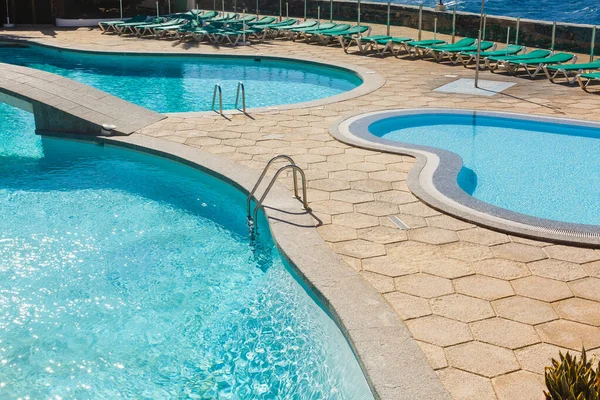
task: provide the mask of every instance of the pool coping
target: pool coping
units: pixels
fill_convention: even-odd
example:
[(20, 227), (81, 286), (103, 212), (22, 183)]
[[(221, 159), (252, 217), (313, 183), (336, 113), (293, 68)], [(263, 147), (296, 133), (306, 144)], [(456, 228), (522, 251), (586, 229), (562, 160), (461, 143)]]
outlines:
[(407, 186), (421, 200), (433, 208), (456, 217), (462, 220), (484, 226), (488, 228), (537, 240), (547, 240), (557, 243), (598, 248), (600, 244), (600, 226), (572, 223), (535, 217), (508, 210), (472, 197), (461, 189), (456, 181), (463, 164), (462, 159), (458, 154), (438, 148), (416, 145), (383, 139), (371, 134), (367, 128), (370, 124), (381, 119), (406, 115), (425, 114), (452, 113), (459, 115), (466, 115), (510, 118), (535, 122), (558, 123), (586, 127), (600, 128), (600, 123), (580, 120), (514, 113), (450, 108), (418, 108), (416, 109), (403, 109), (383, 110), (353, 115), (337, 121), (330, 128), (330, 134), (338, 140), (357, 147), (385, 152), (412, 156), (416, 158), (416, 164), (407, 176)]
[[(349, 266), (332, 251), (316, 230), (312, 217), (281, 183), (276, 183), (264, 203), (264, 209), (273, 239), (283, 257), (317, 298), (347, 339), (356, 357), (376, 399), (405, 400), (452, 400), (404, 323), (383, 297), (356, 271)], [(196, 168), (228, 183), (247, 195), (258, 178), (260, 172), (244, 168), (227, 158), (181, 144), (138, 134), (128, 136), (110, 137), (45, 133), (45, 135), (117, 146), (158, 156)]]
[[(351, 99), (366, 95), (384, 86), (387, 79), (379, 73), (368, 68), (344, 62), (333, 64), (326, 61), (312, 58), (301, 59), (293, 57), (271, 56), (258, 52), (254, 54), (219, 54), (193, 53), (178, 50), (166, 52), (156, 51), (113, 51), (89, 49), (73, 46), (42, 43), (33, 39), (24, 39), (8, 35), (0, 37), (0, 42), (7, 42), (44, 47), (61, 51), (68, 51), (91, 54), (133, 56), (154, 56), (196, 58), (239, 58), (254, 59), (258, 58), (279, 61), (313, 64), (325, 68), (341, 70), (354, 74), (364, 82), (351, 90), (332, 96), (305, 102), (265, 107), (247, 108), (245, 114), (275, 112), (314, 107), (318, 107)], [(214, 111), (194, 111), (190, 112), (167, 112), (161, 114), (172, 117), (183, 117), (190, 118), (219, 114)], [(244, 114), (242, 110), (223, 110), (223, 116), (231, 115)], [(213, 90), (212, 86), (209, 90)]]

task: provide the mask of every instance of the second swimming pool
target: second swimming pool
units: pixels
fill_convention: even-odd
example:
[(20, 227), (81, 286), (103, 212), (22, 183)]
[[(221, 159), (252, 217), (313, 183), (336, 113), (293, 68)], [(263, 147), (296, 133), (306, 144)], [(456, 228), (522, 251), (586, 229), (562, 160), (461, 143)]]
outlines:
[(0, 43), (0, 62), (9, 63), (38, 69), (57, 74), (94, 87), (130, 102), (157, 112), (190, 112), (211, 110), (215, 83), (222, 87), (224, 109), (234, 109), (237, 86), (240, 81), (245, 84), (247, 108), (287, 105), (312, 101), (344, 93), (361, 85), (363, 81), (356, 73), (345, 69), (321, 64), (261, 57), (189, 56), (177, 56), (105, 54), (52, 49), (39, 46), (17, 46)]

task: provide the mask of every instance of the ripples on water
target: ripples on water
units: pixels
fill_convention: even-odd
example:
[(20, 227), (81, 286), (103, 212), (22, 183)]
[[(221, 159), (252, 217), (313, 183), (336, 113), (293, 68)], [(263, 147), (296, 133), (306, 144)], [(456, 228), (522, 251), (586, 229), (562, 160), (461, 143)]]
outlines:
[(255, 398), (342, 399), (372, 399), (362, 372), (340, 331), (288, 272), (266, 230), (257, 242), (251, 242), (247, 233), (244, 198), (240, 192), (207, 175), (178, 164), (126, 150), (34, 136), (31, 114), (0, 104), (0, 398), (61, 398), (65, 399), (166, 398), (239, 399)]
[[(563, 0), (487, 0), (485, 3), (485, 12), (489, 15), (497, 15), (549, 21), (566, 22), (584, 24), (600, 24), (600, 2), (596, 0), (567, 1)], [(446, 1), (443, 2), (450, 8), (455, 4), (457, 5), (457, 10), (476, 13), (480, 13), (481, 9), (481, 0)], [(415, 5), (423, 4), (426, 7), (434, 7), (439, 2), (436, 0), (404, 0), (396, 1), (392, 0), (392, 3)]]

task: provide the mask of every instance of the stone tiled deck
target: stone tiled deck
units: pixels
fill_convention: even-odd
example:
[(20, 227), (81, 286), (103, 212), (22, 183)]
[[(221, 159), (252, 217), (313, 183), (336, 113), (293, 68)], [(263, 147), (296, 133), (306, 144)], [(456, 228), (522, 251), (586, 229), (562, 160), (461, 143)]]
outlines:
[[(185, 118), (171, 117), (143, 130), (138, 134), (159, 137), (224, 155), (247, 167), (259, 169), (275, 154), (289, 154), (307, 171), (310, 204), (317, 218), (318, 230), (334, 251), (384, 295), (407, 325), (446, 387), (455, 399), (541, 399), (544, 366), (563, 349), (578, 350), (583, 345), (600, 353), (600, 251), (539, 242), (491, 231), (437, 212), (418, 200), (407, 188), (405, 179), (413, 164), (413, 158), (353, 148), (335, 140), (328, 134), (328, 127), (337, 120), (355, 113), (388, 108), (449, 107), (509, 111), (600, 120), (600, 96), (585, 93), (578, 88), (552, 84), (543, 79), (535, 81), (483, 73), (481, 78), (505, 80), (518, 83), (503, 94), (491, 98), (437, 93), (432, 90), (459, 77), (472, 77), (473, 72), (460, 66), (439, 65), (434, 62), (391, 57), (383, 59), (345, 54), (339, 49), (278, 40), (245, 48), (218, 48), (211, 46), (100, 35), (97, 31), (82, 29), (74, 31), (23, 31), (10, 34), (51, 44), (91, 49), (173, 51), (276, 55), (313, 58), (335, 63), (351, 63), (369, 68), (385, 76), (387, 83), (381, 89), (361, 97), (319, 107), (252, 114), (252, 118), (235, 114), (228, 120), (213, 114)], [(396, 215), (411, 228), (401, 231), (388, 219)], [(416, 36), (413, 30), (394, 28), (392, 33), (399, 36)], [(383, 33), (383, 27), (377, 27), (374, 33)]]

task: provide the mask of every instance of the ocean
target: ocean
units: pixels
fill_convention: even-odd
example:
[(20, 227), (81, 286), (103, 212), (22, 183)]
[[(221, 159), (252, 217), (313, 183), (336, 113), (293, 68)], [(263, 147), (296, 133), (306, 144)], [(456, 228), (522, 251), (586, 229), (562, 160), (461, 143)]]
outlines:
[[(485, 12), (489, 15), (497, 15), (549, 21), (552, 22), (564, 22), (582, 24), (600, 25), (600, 0), (487, 0), (485, 3)], [(458, 11), (463, 11), (476, 13), (480, 13), (481, 7), (481, 0), (461, 0), (457, 1), (447, 0), (443, 0), (450, 10), (456, 5)], [(435, 7), (439, 0), (392, 0), (392, 3), (414, 5), (418, 5), (422, 2), (424, 7)], [(376, 1), (386, 2), (386, 0), (369, 0)]]

